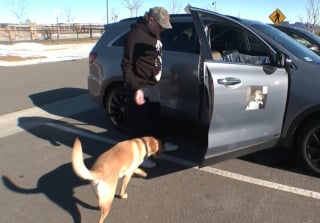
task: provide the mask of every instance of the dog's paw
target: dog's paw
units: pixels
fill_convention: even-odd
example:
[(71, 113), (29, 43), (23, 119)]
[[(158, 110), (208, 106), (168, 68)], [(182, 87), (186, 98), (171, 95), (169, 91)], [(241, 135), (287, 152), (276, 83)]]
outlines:
[(127, 199), (128, 198), (128, 194), (126, 193), (122, 194), (119, 194), (119, 197), (122, 199)]

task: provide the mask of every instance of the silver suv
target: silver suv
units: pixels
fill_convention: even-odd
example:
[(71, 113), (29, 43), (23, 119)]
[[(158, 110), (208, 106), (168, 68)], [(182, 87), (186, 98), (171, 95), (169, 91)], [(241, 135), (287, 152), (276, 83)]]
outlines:
[[(320, 175), (320, 99), (319, 95), (320, 69), (320, 57), (277, 29), (259, 22), (235, 18), (196, 8), (190, 7), (190, 14), (171, 15), (172, 30), (165, 30), (161, 35), (163, 46), (163, 67), (162, 78), (160, 82), (161, 102), (165, 115), (193, 122), (199, 123), (205, 140), (206, 149), (201, 164), (203, 165), (227, 158), (233, 157), (276, 146), (280, 146), (297, 151), (302, 164), (314, 173)], [(123, 52), (123, 44), (125, 36), (135, 19), (131, 18), (115, 23), (106, 25), (104, 33), (90, 53), (88, 85), (90, 97), (97, 103), (106, 108), (107, 115), (115, 126), (122, 130), (126, 129), (126, 94), (124, 90), (122, 75), (120, 64)]]

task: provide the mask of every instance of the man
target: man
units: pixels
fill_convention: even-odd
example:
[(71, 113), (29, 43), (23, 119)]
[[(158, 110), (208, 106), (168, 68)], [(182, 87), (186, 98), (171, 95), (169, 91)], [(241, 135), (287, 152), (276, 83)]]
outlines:
[[(128, 34), (124, 46), (124, 53), (121, 65), (124, 79), (128, 89), (128, 117), (129, 133), (131, 137), (140, 137), (150, 135), (158, 138), (163, 142), (165, 147), (165, 151), (172, 151), (177, 149), (176, 145), (164, 141), (164, 137), (161, 131), (161, 121), (160, 94), (158, 86), (158, 81), (160, 81), (162, 68), (162, 44), (160, 40), (160, 34), (163, 30), (172, 28), (167, 10), (162, 7), (153, 7), (131, 27), (131, 30)], [(144, 167), (150, 168), (156, 165), (153, 161), (147, 159), (143, 164)]]

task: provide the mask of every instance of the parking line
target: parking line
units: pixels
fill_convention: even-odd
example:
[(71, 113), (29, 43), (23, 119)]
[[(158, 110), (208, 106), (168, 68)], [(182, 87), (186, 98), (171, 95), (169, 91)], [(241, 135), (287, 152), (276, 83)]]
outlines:
[[(276, 183), (269, 181), (251, 177), (231, 172), (207, 166), (207, 167), (198, 168), (197, 164), (189, 161), (166, 154), (162, 154), (161, 158), (173, 163), (192, 168), (209, 173), (248, 183), (282, 191), (320, 200), (320, 193), (314, 191), (303, 189), (282, 184)], [(79, 135), (99, 141), (107, 143), (112, 145), (117, 143), (118, 141), (108, 138), (99, 136), (95, 134), (66, 126), (60, 124), (54, 123), (48, 123), (45, 125), (64, 131)]]
[(44, 124), (50, 127), (58, 129), (62, 131), (68, 132), (77, 135), (82, 136), (84, 137), (93, 139), (97, 141), (104, 142), (108, 144), (113, 145), (117, 143), (118, 143), (118, 141), (104, 137), (91, 133), (86, 131), (73, 128), (56, 123), (52, 122)]
[(231, 172), (210, 167), (204, 167), (199, 170), (229, 178), (257, 185), (274, 189), (282, 191), (300, 195), (316, 199), (320, 199), (320, 193), (318, 192), (313, 191), (285, 185), (255, 178)]

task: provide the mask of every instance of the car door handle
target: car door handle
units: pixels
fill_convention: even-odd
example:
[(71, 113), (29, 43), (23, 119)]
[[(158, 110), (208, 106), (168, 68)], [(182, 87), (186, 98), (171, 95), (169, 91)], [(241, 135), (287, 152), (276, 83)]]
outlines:
[(219, 79), (218, 80), (218, 84), (227, 85), (233, 85), (240, 84), (241, 82), (241, 80), (236, 78), (230, 77), (225, 77), (227, 78)]

